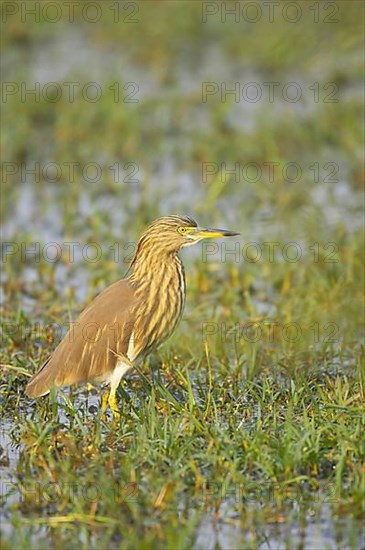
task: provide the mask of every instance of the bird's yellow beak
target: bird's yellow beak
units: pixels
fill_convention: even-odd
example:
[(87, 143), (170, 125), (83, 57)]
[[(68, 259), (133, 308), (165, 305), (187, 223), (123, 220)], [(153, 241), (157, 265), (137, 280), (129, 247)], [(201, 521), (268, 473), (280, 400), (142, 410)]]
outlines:
[(191, 237), (195, 239), (212, 238), (218, 238), (232, 236), (236, 236), (240, 234), (240, 233), (223, 229), (211, 229), (195, 228), (195, 231), (191, 233)]

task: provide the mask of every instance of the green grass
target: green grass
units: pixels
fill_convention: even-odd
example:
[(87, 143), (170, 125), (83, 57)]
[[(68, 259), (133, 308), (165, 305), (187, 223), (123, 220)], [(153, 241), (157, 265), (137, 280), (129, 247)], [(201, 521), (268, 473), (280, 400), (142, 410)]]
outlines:
[[(364, 246), (362, 226), (363, 172), (361, 157), (363, 134), (363, 106), (357, 90), (362, 77), (362, 32), (359, 2), (341, 2), (338, 24), (313, 23), (305, 2), (298, 2), (305, 14), (297, 25), (262, 19), (257, 25), (221, 23), (219, 17), (202, 25), (200, 2), (139, 2), (139, 24), (114, 25), (111, 11), (95, 26), (80, 20), (81, 1), (73, 23), (22, 22), (17, 16), (10, 18), (2, 38), (6, 56), (5, 81), (34, 83), (36, 55), (77, 35), (89, 62), (80, 62), (60, 77), (52, 73), (55, 59), (43, 61), (48, 81), (98, 81), (106, 92), (98, 103), (23, 101), (15, 93), (3, 107), (2, 160), (16, 163), (20, 172), (2, 178), (4, 240), (9, 243), (3, 263), (3, 288), (0, 401), (2, 419), (0, 461), (3, 490), (2, 544), (4, 548), (250, 548), (361, 548), (363, 544), (364, 491)], [(98, 391), (75, 388), (35, 401), (28, 400), (23, 392), (28, 378), (54, 349), (64, 328), (101, 289), (124, 275), (133, 244), (146, 224), (160, 214), (189, 213), (202, 225), (221, 226), (242, 232), (240, 238), (207, 249), (202, 246), (182, 252), (187, 274), (188, 301), (183, 321), (170, 341), (123, 381), (117, 393), (123, 413), (119, 422), (101, 419)], [(307, 94), (300, 104), (262, 102), (258, 108), (217, 98), (202, 104), (201, 81), (234, 82), (299, 81)], [(64, 168), (58, 181), (31, 177), (22, 182), (20, 164), (31, 166), (54, 161)], [(140, 82), (139, 103), (115, 103), (109, 87), (115, 82)], [(338, 103), (313, 102), (312, 82), (331, 82), (338, 85)], [(253, 163), (263, 171), (259, 179), (226, 175), (223, 162), (228, 169)], [(92, 182), (82, 177), (82, 166), (96, 161), (103, 171), (100, 181)], [(303, 172), (298, 182), (285, 181), (281, 170), (295, 161)], [(97, 243), (102, 253), (97, 262), (86, 261), (82, 254), (89, 243)], [(55, 262), (47, 258), (44, 246), (56, 241), (63, 251)], [(299, 261), (289, 262), (284, 247), (293, 241), (299, 248)], [(129, 162), (137, 166), (137, 182), (126, 182)], [(94, 55), (102, 51), (102, 72), (94, 75)], [(203, 182), (204, 163), (213, 163), (218, 169)], [(279, 163), (273, 183), (268, 178), (267, 163)], [(67, 162), (79, 162), (72, 182), (65, 167)], [(116, 182), (110, 167), (117, 162), (123, 171)], [(215, 59), (217, 43), (229, 73)], [(69, 258), (68, 242), (75, 242), (75, 258)], [(23, 253), (39, 242), (39, 254)], [(252, 243), (263, 252), (256, 260)], [(334, 179), (327, 176), (338, 166)], [(146, 74), (154, 85), (144, 83)]]

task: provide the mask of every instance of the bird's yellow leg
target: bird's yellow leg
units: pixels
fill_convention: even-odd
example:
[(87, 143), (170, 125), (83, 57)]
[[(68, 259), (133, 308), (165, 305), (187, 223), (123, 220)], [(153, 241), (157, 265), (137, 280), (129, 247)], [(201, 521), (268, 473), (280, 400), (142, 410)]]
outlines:
[(101, 408), (102, 416), (105, 417), (105, 412), (108, 405), (110, 393), (110, 389), (108, 388), (103, 394), (101, 402)]
[(117, 401), (116, 394), (116, 388), (112, 388), (110, 391), (108, 398), (108, 402), (114, 417), (119, 417), (120, 415), (120, 413)]

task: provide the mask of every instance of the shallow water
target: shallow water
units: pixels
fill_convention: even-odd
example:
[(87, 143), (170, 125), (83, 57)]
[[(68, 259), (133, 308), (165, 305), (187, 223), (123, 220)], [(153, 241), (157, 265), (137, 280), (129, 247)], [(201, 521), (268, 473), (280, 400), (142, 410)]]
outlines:
[[(59, 264), (55, 273), (55, 286), (61, 292), (68, 285), (75, 289), (76, 301), (85, 302), (90, 275), (90, 265), (84, 265), (83, 248), (95, 230), (90, 228), (94, 209), (106, 213), (107, 237), (101, 235), (99, 243), (103, 252), (99, 265), (105, 261), (115, 243), (126, 244), (125, 231), (133, 212), (139, 211), (142, 193), (147, 204), (157, 205), (160, 213), (185, 212), (206, 218), (205, 206), (209, 199), (214, 203), (215, 192), (221, 197), (213, 215), (242, 233), (242, 243), (294, 239), (305, 249), (312, 244), (305, 229), (290, 219), (290, 206), (284, 216), (276, 213), (270, 193), (258, 205), (252, 187), (243, 181), (230, 193), (221, 194), (202, 182), (201, 162), (185, 166), (184, 159), (189, 155), (189, 134), (197, 131), (211, 133), (213, 125), (213, 111), (208, 103), (205, 107), (200, 101), (203, 82), (227, 83), (227, 87), (236, 82), (255, 82), (264, 90), (267, 77), (230, 58), (217, 43), (206, 45), (199, 60), (182, 54), (169, 84), (158, 74), (132, 63), (127, 53), (111, 50), (101, 44), (94, 44), (81, 29), (68, 27), (61, 35), (56, 35), (52, 42), (32, 44), (26, 52), (28, 70), (27, 81), (43, 84), (54, 81), (71, 80), (104, 83), (110, 80), (138, 84), (138, 101), (159, 100), (161, 105), (150, 113), (150, 125), (165, 130), (164, 151), (151, 160), (151, 174), (139, 163), (136, 183), (125, 187), (125, 203), (112, 193), (102, 189), (102, 181), (91, 187), (83, 182), (75, 204), (75, 227), (65, 228), (65, 208), (61, 207), (68, 190), (60, 185), (46, 181), (46, 185), (36, 186), (31, 176), (17, 183), (13, 203), (5, 214), (2, 230), (3, 240), (17, 243), (26, 235), (42, 247), (50, 243), (62, 244), (70, 240), (66, 235), (68, 229), (79, 244), (75, 249), (74, 265)], [(363, 537), (362, 524), (347, 516), (341, 517), (335, 514), (330, 502), (319, 499), (313, 505), (301, 510), (299, 500), (290, 501), (284, 513), (273, 518), (272, 523), (263, 524), (254, 518), (267, 503), (263, 495), (246, 504), (244, 518), (241, 503), (226, 497), (217, 511), (208, 510), (200, 522), (194, 543), (195, 548), (213, 549), (218, 548), (227, 549), (249, 545), (265, 550), (291, 548), (361, 548)], [(309, 186), (310, 205), (304, 207), (308, 219), (320, 216), (322, 225), (316, 228), (316, 236), (325, 240), (333, 227), (342, 226), (349, 235), (363, 226), (361, 195), (350, 184), (349, 166), (337, 157), (338, 151), (328, 145), (323, 157), (341, 163), (341, 175), (336, 182)], [(16, 434), (17, 420), (9, 417), (3, 420), (0, 431), (1, 465), (0, 487), (5, 514), (2, 523), (3, 534), (10, 536), (15, 527), (12, 523), (12, 507), (23, 499), (18, 486), (17, 465), (22, 446)], [(302, 101), (292, 103), (279, 99), (270, 109), (270, 114), (280, 125), (281, 117), (293, 117), (293, 124), (299, 124), (322, 106), (312, 101), (308, 88), (319, 77), (318, 68), (310, 74), (297, 71), (280, 75), (283, 82), (295, 81), (305, 93)], [(261, 102), (242, 101), (232, 104), (225, 123), (230, 130), (238, 130), (249, 134), (262, 116), (263, 106)], [(17, 66), (25, 61), (23, 49), (13, 49), (3, 57), (4, 79), (15, 79)], [(78, 392), (74, 407), (84, 409), (86, 402), (89, 411), (81, 420), (96, 418), (99, 401), (98, 394)], [(172, 119), (175, 91), (193, 106), (180, 116), (178, 126)], [(39, 282), (38, 266), (29, 264), (22, 270), (22, 279), (29, 285)], [(274, 314), (275, 306), (267, 301), (252, 297), (257, 313), (268, 316)], [(52, 161), (58, 154), (51, 139), (44, 138), (43, 162)], [(359, 97), (360, 87), (356, 83), (345, 86), (340, 99), (350, 101)], [(24, 294), (21, 305), (24, 311), (34, 316), (35, 300)], [(49, 534), (47, 527), (40, 527), (30, 536), (35, 545)], [(188, 267), (203, 254), (196, 248), (183, 255)], [(63, 408), (58, 407), (59, 420), (67, 427), (69, 419)], [(104, 167), (111, 166), (115, 160), (101, 155), (97, 161)], [(123, 258), (118, 260), (121, 277), (127, 268)], [(310, 162), (303, 162), (302, 168), (308, 176)], [(199, 402), (199, 390), (192, 385), (195, 398)], [(20, 414), (31, 415), (33, 405)], [(181, 159), (175, 159), (177, 149), (181, 155)], [(258, 184), (267, 187), (267, 180)], [(252, 423), (257, 419), (253, 410)], [(252, 210), (245, 207), (253, 202)], [(304, 180), (297, 185), (306, 185)]]

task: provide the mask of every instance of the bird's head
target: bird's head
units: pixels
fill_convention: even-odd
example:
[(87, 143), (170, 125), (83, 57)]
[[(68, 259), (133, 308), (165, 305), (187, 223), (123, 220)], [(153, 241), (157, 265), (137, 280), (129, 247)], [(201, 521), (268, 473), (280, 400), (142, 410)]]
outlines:
[(175, 253), (184, 247), (193, 245), (206, 238), (216, 238), (239, 235), (239, 233), (221, 229), (205, 229), (198, 227), (196, 222), (192, 218), (184, 216), (171, 215), (165, 217), (157, 218), (145, 231), (139, 241), (136, 255), (144, 249), (148, 249), (151, 253), (155, 251), (156, 254)]

